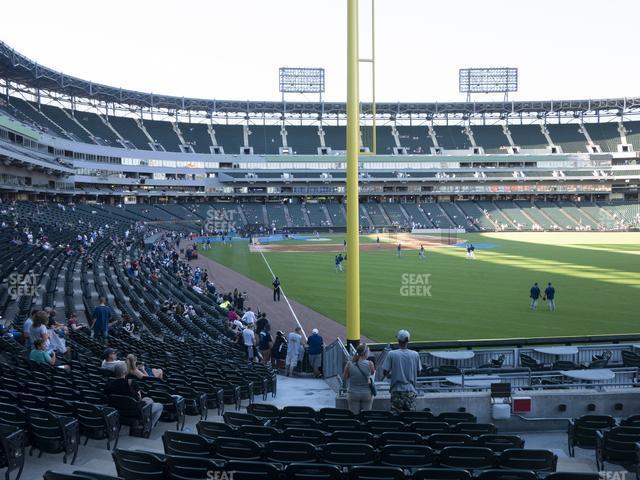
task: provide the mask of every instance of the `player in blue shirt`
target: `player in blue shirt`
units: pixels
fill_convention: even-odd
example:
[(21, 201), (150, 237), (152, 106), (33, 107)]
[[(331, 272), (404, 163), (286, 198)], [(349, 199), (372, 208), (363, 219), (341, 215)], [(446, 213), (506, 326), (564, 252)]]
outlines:
[(547, 286), (544, 293), (544, 298), (546, 299), (550, 312), (554, 312), (556, 308), (555, 305), (555, 289), (552, 285), (550, 281)]
[(532, 311), (537, 309), (537, 303), (540, 296), (541, 291), (539, 287), (537, 282), (531, 287), (530, 292), (531, 303), (530, 307)]

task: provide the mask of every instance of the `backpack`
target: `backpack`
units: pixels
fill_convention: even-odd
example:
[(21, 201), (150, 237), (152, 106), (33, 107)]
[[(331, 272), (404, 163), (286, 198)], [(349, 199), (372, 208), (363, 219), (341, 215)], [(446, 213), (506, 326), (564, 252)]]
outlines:
[(260, 338), (259, 343), (260, 350), (268, 350), (272, 341), (272, 338), (269, 332), (265, 330), (264, 330), (259, 333)]

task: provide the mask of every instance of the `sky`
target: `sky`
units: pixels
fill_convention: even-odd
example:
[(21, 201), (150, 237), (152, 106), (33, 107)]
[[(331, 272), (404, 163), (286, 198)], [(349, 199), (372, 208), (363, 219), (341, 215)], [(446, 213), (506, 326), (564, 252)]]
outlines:
[[(19, 52), (48, 67), (92, 81), (118, 87), (171, 95), (232, 100), (278, 100), (278, 67), (323, 67), (326, 71), (326, 100), (344, 101), (346, 97), (346, 0), (93, 0), (16, 0), (3, 2), (0, 39)], [(464, 101), (464, 95), (458, 92), (458, 69), (468, 67), (517, 67), (519, 71), (519, 91), (509, 97), (515, 100), (582, 99), (640, 95), (640, 86), (636, 85), (640, 67), (635, 52), (637, 41), (632, 23), (625, 20), (640, 18), (640, 0), (376, 0), (376, 97), (379, 102)], [(361, 0), (362, 57), (368, 56), (370, 0)], [(363, 100), (369, 97), (370, 74), (364, 66), (361, 80)], [(313, 95), (287, 95), (289, 101), (316, 100)], [(479, 94), (477, 101), (498, 100), (495, 96)]]

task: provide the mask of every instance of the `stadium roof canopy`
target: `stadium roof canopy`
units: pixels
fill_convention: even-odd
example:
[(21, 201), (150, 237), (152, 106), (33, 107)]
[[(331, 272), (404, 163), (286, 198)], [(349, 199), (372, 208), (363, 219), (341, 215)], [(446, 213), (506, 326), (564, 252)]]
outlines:
[[(240, 113), (346, 115), (346, 104), (337, 102), (295, 102), (203, 99), (162, 95), (119, 88), (92, 82), (62, 73), (41, 65), (20, 54), (4, 43), (0, 41), (0, 77), (28, 88), (78, 98), (89, 99), (106, 103), (134, 106), (141, 108), (162, 109), (177, 111), (199, 111), (213, 114)], [(616, 112), (640, 111), (640, 97), (607, 99), (483, 102), (378, 103), (376, 107), (378, 114), (392, 117), (414, 115), (438, 116), (453, 115), (501, 115), (538, 114), (542, 116), (553, 114), (582, 114), (604, 112)]]

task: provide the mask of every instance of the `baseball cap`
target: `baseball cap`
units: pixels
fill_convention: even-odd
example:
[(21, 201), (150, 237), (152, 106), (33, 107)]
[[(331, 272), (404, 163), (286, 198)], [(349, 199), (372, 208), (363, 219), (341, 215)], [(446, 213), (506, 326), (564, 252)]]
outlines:
[(410, 339), (410, 335), (409, 331), (403, 329), (403, 330), (398, 331), (397, 336), (397, 340), (402, 341), (402, 342), (407, 341)]
[(109, 355), (113, 353), (117, 353), (117, 350), (113, 348), (106, 348), (104, 351), (104, 355), (103, 355), (105, 359), (108, 358)]
[(319, 332), (317, 328), (313, 328), (315, 329), (312, 329), (312, 334), (318, 334)]

